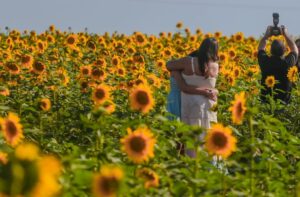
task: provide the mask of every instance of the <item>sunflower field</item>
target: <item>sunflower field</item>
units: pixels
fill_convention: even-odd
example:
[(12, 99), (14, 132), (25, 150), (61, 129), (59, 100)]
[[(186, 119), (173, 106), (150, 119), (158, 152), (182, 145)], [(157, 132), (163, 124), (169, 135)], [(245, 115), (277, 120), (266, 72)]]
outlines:
[[(256, 56), (259, 39), (252, 37), (246, 37), (241, 32), (225, 37), (221, 32), (204, 33), (199, 29), (194, 33), (178, 22), (176, 32), (162, 32), (158, 35), (154, 35), (137, 32), (127, 35), (116, 32), (112, 33), (96, 34), (85, 32), (62, 32), (52, 25), (44, 32), (39, 34), (33, 31), (8, 30), (0, 33), (0, 197), (29, 196), (37, 197), (58, 196), (68, 197), (79, 196), (111, 197), (116, 196), (179, 196), (300, 196), (300, 93), (297, 67), (292, 67), (287, 76), (294, 84), (291, 104), (284, 106), (269, 97), (269, 104), (263, 104), (259, 101), (260, 83), (260, 72)], [(167, 61), (185, 56), (198, 48), (202, 40), (208, 37), (215, 37), (219, 43), (220, 73), (217, 81), (218, 97), (218, 104), (212, 107), (218, 114), (218, 123), (206, 130), (184, 124), (177, 120), (170, 120), (170, 115), (166, 110), (166, 100), (169, 90), (170, 75), (166, 67)], [(181, 143), (197, 152), (194, 159), (180, 154), (178, 147)], [(276, 82), (273, 76), (269, 76), (265, 83), (272, 88)], [(196, 136), (205, 133), (205, 139), (201, 141), (196, 140)]]

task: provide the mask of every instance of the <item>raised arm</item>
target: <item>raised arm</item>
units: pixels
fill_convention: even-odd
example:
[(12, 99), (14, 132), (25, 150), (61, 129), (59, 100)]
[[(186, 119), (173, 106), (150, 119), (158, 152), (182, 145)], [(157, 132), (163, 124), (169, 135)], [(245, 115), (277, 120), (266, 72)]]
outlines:
[(190, 61), (189, 57), (183, 57), (185, 58), (181, 58), (176, 60), (172, 60), (167, 62), (166, 66), (169, 71), (174, 71), (178, 70), (176, 71), (184, 70), (187, 64), (188, 66), (190, 62)]
[(270, 36), (271, 34), (271, 26), (268, 26), (266, 31), (264, 35), (260, 41), (260, 42), (258, 46), (258, 51), (263, 50), (265, 50), (266, 46), (267, 40)]
[(179, 71), (172, 71), (171, 73), (172, 75), (175, 79), (178, 85), (179, 89), (183, 92), (187, 93), (188, 94), (196, 94), (205, 96), (213, 100), (216, 100), (217, 98), (218, 91), (212, 89), (206, 88), (202, 88), (195, 86), (187, 85), (183, 78), (182, 77)]
[(291, 38), (288, 34), (287, 32), (287, 28), (286, 27), (282, 25), (281, 28), (282, 34), (284, 37), (291, 52), (295, 52), (298, 58), (298, 54), (299, 52), (296, 44)]

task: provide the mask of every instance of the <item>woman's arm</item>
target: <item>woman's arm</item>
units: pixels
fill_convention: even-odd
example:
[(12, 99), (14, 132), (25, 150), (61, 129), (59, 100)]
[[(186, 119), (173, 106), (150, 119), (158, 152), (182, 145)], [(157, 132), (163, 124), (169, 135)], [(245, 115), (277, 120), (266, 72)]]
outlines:
[(180, 90), (188, 94), (196, 94), (205, 96), (209, 98), (209, 99), (216, 100), (218, 92), (212, 89), (206, 88), (202, 88), (195, 86), (187, 85), (181, 75), (179, 71), (172, 71), (171, 73), (172, 75), (175, 79), (177, 83)]
[(172, 60), (167, 62), (166, 66), (169, 71), (176, 71), (183, 70), (185, 69), (188, 64), (189, 66), (190, 61), (191, 61), (189, 57), (183, 57), (185, 58), (181, 58), (176, 60)]

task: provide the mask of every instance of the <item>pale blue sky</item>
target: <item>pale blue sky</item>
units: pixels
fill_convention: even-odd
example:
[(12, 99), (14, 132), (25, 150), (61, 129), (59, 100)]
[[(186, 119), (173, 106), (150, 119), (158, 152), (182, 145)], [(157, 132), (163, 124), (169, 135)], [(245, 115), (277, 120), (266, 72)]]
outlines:
[(107, 31), (110, 32), (117, 31), (121, 33), (130, 34), (134, 31), (139, 31), (149, 34), (157, 34), (162, 31), (176, 31), (175, 25), (180, 20), (193, 31), (197, 28), (201, 28), (203, 32), (210, 32), (221, 31), (227, 35), (240, 31), (244, 32), (246, 36), (252, 35), (257, 37), (263, 33), (267, 25), (272, 24), (272, 12), (279, 12), (280, 16), (280, 24), (285, 24), (290, 34), (295, 35), (300, 35), (300, 27), (299, 23), (300, 13), (300, 0), (198, 0), (0, 0), (1, 4), (0, 11), (0, 27), (3, 32), (6, 25), (12, 29), (16, 28), (22, 31), (26, 29), (42, 32), (51, 24), (62, 30), (67, 30), (69, 26), (75, 31), (83, 31), (86, 26), (89, 32), (102, 34)]

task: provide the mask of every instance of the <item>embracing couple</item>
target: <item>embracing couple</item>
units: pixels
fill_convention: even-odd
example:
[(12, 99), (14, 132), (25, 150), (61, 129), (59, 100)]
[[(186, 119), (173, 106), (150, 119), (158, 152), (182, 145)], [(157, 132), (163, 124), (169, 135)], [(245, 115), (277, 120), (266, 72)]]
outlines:
[[(217, 113), (210, 110), (215, 103), (216, 105), (218, 91), (215, 87), (219, 70), (218, 59), (218, 42), (213, 38), (205, 38), (202, 42), (198, 50), (194, 51), (186, 57), (167, 62), (167, 68), (171, 73), (171, 77), (170, 81), (171, 89), (168, 98), (167, 108), (169, 112), (173, 114), (186, 124), (199, 126), (205, 129), (209, 129), (211, 126), (211, 122), (217, 122)], [(193, 158), (195, 152), (191, 150), (185, 153)], [(203, 140), (203, 134), (198, 140)]]

